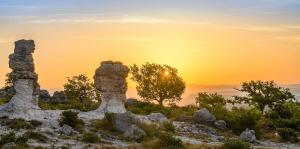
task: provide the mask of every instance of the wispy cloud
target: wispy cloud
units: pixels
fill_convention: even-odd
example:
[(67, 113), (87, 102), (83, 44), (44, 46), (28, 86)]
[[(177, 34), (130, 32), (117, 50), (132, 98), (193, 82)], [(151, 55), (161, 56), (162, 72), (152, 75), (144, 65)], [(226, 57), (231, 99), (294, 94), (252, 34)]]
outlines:
[(46, 19), (40, 19), (30, 20), (27, 22), (32, 23), (43, 24), (60, 23), (125, 23), (136, 23), (149, 24), (166, 23), (170, 23), (174, 22), (172, 20), (157, 18), (153, 17), (137, 16), (139, 17), (130, 16), (126, 16), (128, 17), (123, 17), (111, 19), (103, 18), (60, 18), (56, 19), (52, 18)]
[(181, 43), (185, 43), (188, 41), (181, 39), (162, 39), (147, 37), (105, 37), (89, 36), (81, 36), (76, 38), (81, 39), (88, 40), (105, 41), (126, 41), (143, 42), (174, 42)]
[(285, 31), (289, 30), (286, 27), (282, 26), (268, 26), (260, 25), (262, 26), (256, 25), (248, 25), (244, 26), (236, 27), (238, 29), (252, 31), (259, 31), (272, 32)]

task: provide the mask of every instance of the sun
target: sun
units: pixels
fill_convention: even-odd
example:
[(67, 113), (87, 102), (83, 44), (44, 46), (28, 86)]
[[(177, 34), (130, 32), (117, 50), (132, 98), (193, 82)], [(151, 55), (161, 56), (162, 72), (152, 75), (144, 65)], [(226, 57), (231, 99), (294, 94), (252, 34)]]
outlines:
[(167, 71), (165, 71), (165, 76), (168, 76), (169, 74), (169, 72)]

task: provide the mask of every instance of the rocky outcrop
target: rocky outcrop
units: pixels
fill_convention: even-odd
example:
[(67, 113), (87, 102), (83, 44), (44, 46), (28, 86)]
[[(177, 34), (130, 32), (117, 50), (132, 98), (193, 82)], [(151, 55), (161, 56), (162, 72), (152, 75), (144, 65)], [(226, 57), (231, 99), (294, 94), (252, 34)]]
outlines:
[(251, 143), (255, 143), (256, 141), (255, 131), (253, 130), (249, 130), (248, 128), (243, 132), (242, 132), (240, 136), (239, 136), (241, 140), (243, 140)]
[(111, 113), (125, 113), (126, 111), (124, 104), (126, 100), (126, 96), (127, 86), (126, 77), (128, 76), (129, 70), (126, 66), (119, 62), (105, 61), (103, 62), (102, 62), (100, 67), (96, 70), (94, 77), (94, 82), (96, 89), (100, 92), (101, 96), (101, 104), (99, 108), (93, 111), (79, 114), (82, 117), (104, 118), (104, 113), (108, 112)]
[(203, 108), (195, 112), (193, 116), (193, 120), (198, 123), (211, 125), (212, 124), (216, 121), (216, 119), (214, 115), (209, 112), (206, 108)]

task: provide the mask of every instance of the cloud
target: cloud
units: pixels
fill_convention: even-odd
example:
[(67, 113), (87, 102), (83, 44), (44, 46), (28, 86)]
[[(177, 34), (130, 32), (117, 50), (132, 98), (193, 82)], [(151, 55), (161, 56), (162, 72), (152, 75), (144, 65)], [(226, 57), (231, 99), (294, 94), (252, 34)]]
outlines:
[(248, 26), (236, 27), (238, 29), (252, 31), (257, 31), (272, 32), (285, 31), (289, 30), (288, 29), (282, 26), (266, 26), (250, 25), (246, 25)]
[(27, 22), (32, 23), (42, 24), (61, 23), (100, 23), (98, 24), (105, 23), (119, 23), (123, 24), (132, 23), (151, 24), (164, 23), (171, 23), (174, 21), (170, 20), (152, 17), (148, 17), (140, 16), (136, 17), (130, 16), (126, 16), (128, 17), (121, 17), (113, 19), (99, 18), (61, 18), (55, 19), (51, 18), (47, 19), (40, 19), (30, 20)]
[(81, 36), (76, 38), (81, 39), (88, 40), (105, 41), (126, 41), (143, 42), (174, 42), (181, 43), (185, 43), (188, 41), (181, 39), (163, 39), (143, 37), (105, 37), (89, 36)]

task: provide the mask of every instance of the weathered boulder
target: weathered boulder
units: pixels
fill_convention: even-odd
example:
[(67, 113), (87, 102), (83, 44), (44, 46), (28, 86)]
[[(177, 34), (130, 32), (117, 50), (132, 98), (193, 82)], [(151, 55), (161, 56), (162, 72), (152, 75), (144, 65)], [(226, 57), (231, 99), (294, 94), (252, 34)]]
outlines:
[(251, 143), (255, 143), (256, 141), (255, 131), (253, 130), (249, 130), (248, 127), (245, 131), (240, 134), (239, 138), (243, 140)]
[(51, 98), (50, 102), (55, 103), (63, 103), (67, 101), (67, 97), (64, 91), (55, 91), (52, 97)]
[(40, 90), (39, 93), (39, 99), (45, 102), (49, 102), (51, 99), (51, 97), (48, 91), (46, 90)]
[(227, 129), (226, 122), (223, 120), (218, 120), (214, 122), (214, 126), (219, 129), (223, 130)]
[(102, 62), (100, 67), (96, 70), (94, 77), (94, 82), (96, 89), (100, 92), (101, 98), (101, 104), (99, 108), (93, 111), (82, 113), (78, 116), (85, 118), (100, 118), (100, 119), (104, 117), (104, 113), (125, 113), (126, 111), (124, 104), (126, 100), (126, 96), (127, 86), (126, 78), (128, 75), (129, 71), (128, 67), (124, 65), (120, 62), (105, 61), (103, 62)]
[(113, 127), (119, 131), (124, 132), (125, 132), (133, 125), (135, 125), (139, 123), (139, 120), (136, 115), (133, 114), (129, 112), (125, 112), (127, 113), (116, 113), (112, 115), (112, 121)]
[(73, 128), (70, 126), (65, 124), (60, 128), (60, 132), (65, 135), (69, 136), (70, 135), (74, 132)]
[(125, 138), (131, 140), (139, 141), (144, 137), (146, 136), (146, 133), (140, 128), (135, 125), (132, 125), (125, 131), (124, 136)]
[(150, 121), (154, 123), (159, 123), (168, 122), (169, 121), (163, 114), (159, 113), (151, 113), (151, 114), (147, 116)]
[(193, 120), (198, 123), (211, 125), (212, 124), (216, 121), (216, 119), (214, 115), (209, 112), (206, 108), (203, 108), (195, 112), (193, 116)]

